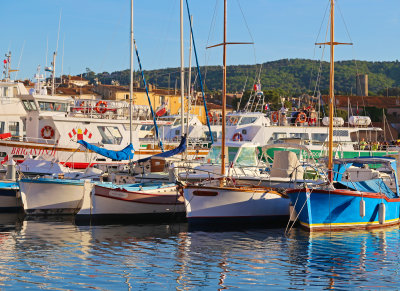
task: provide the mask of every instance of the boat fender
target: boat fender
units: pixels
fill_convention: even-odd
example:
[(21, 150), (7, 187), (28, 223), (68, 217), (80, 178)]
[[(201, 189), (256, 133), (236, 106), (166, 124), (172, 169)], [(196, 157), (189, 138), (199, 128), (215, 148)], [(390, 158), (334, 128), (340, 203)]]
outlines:
[(384, 224), (385, 222), (386, 208), (384, 203), (380, 203), (379, 206), (379, 222), (380, 224)]
[(362, 219), (365, 215), (365, 201), (362, 199), (360, 202), (359, 206), (360, 210), (359, 208), (360, 212), (360, 217), (362, 217)]

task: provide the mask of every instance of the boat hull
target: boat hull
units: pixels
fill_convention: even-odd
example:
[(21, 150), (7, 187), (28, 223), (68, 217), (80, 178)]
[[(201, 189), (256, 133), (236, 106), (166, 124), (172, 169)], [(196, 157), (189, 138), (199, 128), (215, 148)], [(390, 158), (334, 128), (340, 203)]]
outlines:
[(53, 215), (76, 214), (79, 210), (81, 208), (84, 196), (90, 196), (92, 185), (89, 180), (81, 181), (67, 180), (35, 179), (23, 179), (19, 182), (22, 202), (25, 212), (30, 215)]
[(126, 220), (125, 222), (134, 220), (157, 221), (165, 218), (180, 217), (184, 216), (185, 210), (182, 196), (179, 193), (176, 186), (164, 187), (158, 189), (154, 189), (139, 191), (131, 191), (121, 188), (110, 187), (99, 185), (95, 185), (91, 195), (91, 200), (77, 215), (77, 221), (83, 221), (89, 219), (93, 221)]
[[(290, 190), (287, 193), (296, 212), (301, 225), (305, 228), (311, 231), (328, 231), (355, 229), (366, 229), (382, 227), (398, 224), (400, 215), (400, 198), (390, 199), (384, 195), (379, 193), (362, 193), (357, 191), (345, 190), (337, 190), (331, 191), (319, 190), (307, 191), (303, 189), (299, 190)], [(384, 221), (379, 219), (381, 202), (385, 205)], [(360, 203), (362, 199), (365, 204), (365, 216), (361, 218)]]
[(202, 224), (210, 222), (215, 223), (241, 222), (246, 223), (258, 222), (287, 221), (289, 214), (289, 199), (277, 192), (261, 188), (235, 188), (225, 187), (223, 188), (215, 187), (189, 186), (184, 189), (184, 194), (186, 209), (186, 215), (189, 223), (196, 224)]
[(19, 188), (17, 183), (15, 182), (0, 182), (0, 213), (3, 212), (14, 212), (18, 211), (22, 209), (22, 205), (19, 193)]

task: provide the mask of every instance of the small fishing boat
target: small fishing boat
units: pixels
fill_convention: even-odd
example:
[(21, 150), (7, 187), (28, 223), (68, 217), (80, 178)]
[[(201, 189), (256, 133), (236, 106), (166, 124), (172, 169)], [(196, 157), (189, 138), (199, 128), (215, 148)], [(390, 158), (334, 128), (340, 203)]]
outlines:
[(76, 220), (81, 221), (89, 220), (93, 222), (100, 221), (105, 221), (109, 222), (114, 220), (125, 221), (139, 220), (148, 221), (160, 220), (177, 215), (184, 215), (185, 209), (182, 196), (174, 183), (144, 183), (119, 185), (107, 183), (97, 183), (94, 187), (90, 197), (83, 205), (80, 211), (77, 213)]
[[(289, 199), (283, 194), (271, 188), (248, 185), (241, 185), (228, 177), (226, 160), (233, 162), (229, 148), (230, 144), (226, 142), (226, 125), (223, 121), (222, 126), (222, 134), (220, 150), (214, 152), (215, 158), (218, 162), (220, 170), (220, 174), (219, 178), (208, 181), (185, 186), (184, 194), (186, 209), (186, 214), (188, 221), (191, 225), (200, 225), (200, 227), (222, 223), (225, 227), (229, 222), (242, 223), (246, 224), (248, 223), (270, 221), (276, 223), (280, 218), (289, 218)], [(226, 46), (228, 43), (226, 37), (227, 9), (227, 1), (224, 1), (224, 35), (223, 42), (217, 46), (223, 46), (223, 79), (222, 102), (222, 120), (226, 120)], [(250, 224), (255, 227), (258, 224)], [(250, 149), (254, 152), (256, 148)]]
[[(286, 191), (297, 214), (291, 216), (297, 216), (302, 226), (311, 231), (315, 231), (357, 229), (366, 229), (392, 225), (399, 223), (400, 213), (400, 200), (397, 176), (396, 160), (392, 158), (360, 158), (356, 159), (346, 159), (334, 161), (334, 170), (335, 174), (333, 183), (329, 184), (324, 187), (301, 189), (294, 189)], [(387, 173), (381, 177), (377, 177), (370, 179), (369, 175), (365, 175), (365, 170), (369, 170), (367, 166), (377, 165), (393, 171), (387, 180)], [(395, 186), (391, 189), (392, 181)], [(362, 175), (367, 179), (361, 179)], [(386, 177), (386, 181), (382, 178)], [(352, 177), (357, 178), (353, 180)]]
[(93, 187), (93, 185), (90, 180), (53, 179), (51, 178), (40, 178), (38, 179), (22, 179), (18, 182), (20, 190), (23, 207), (25, 212), (30, 215), (49, 215), (56, 214), (60, 215), (69, 214), (75, 214), (80, 210), (85, 196), (90, 197), (90, 193)]
[[(334, 45), (341, 44), (334, 41), (334, 0), (331, 0), (330, 15), (330, 41), (319, 45), (330, 45), (330, 72), (329, 133), (328, 137), (329, 143), (329, 150), (327, 168), (328, 183), (314, 188), (305, 188), (286, 191), (297, 214), (292, 213), (291, 217), (296, 216), (303, 227), (310, 231), (321, 230), (330, 230), (367, 229), (398, 224), (400, 215), (400, 200), (397, 176), (397, 167), (395, 159), (385, 158), (370, 158), (346, 159), (333, 161), (333, 123), (334, 85)], [(368, 169), (371, 164), (378, 170), (384, 165), (385, 172), (385, 180), (381, 175), (375, 176), (373, 172), (366, 173), (365, 169)], [(390, 169), (389, 180), (387, 176)]]

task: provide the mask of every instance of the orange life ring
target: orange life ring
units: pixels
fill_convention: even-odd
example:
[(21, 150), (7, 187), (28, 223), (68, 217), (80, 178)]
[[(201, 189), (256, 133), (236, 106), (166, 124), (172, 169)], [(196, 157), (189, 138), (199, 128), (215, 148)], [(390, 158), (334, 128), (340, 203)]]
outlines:
[(232, 117), (229, 119), (230, 125), (236, 125), (238, 121), (238, 118)]
[(53, 138), (54, 134), (55, 134), (54, 129), (50, 126), (46, 125), (48, 126), (44, 126), (41, 130), (41, 135), (43, 139), (49, 139)]
[(211, 124), (213, 121), (213, 114), (212, 116), (211, 112), (208, 113), (209, 121)]
[(97, 113), (102, 114), (104, 114), (107, 110), (107, 102), (102, 100), (98, 102), (97, 101), (95, 109)]
[(297, 117), (296, 119), (296, 123), (304, 123), (307, 119), (307, 117), (305, 113), (304, 112), (300, 112)]
[(232, 138), (233, 141), (243, 141), (243, 137), (241, 133), (235, 133)]
[(273, 112), (271, 116), (272, 122), (277, 123), (279, 119), (279, 113), (280, 112), (277, 111)]

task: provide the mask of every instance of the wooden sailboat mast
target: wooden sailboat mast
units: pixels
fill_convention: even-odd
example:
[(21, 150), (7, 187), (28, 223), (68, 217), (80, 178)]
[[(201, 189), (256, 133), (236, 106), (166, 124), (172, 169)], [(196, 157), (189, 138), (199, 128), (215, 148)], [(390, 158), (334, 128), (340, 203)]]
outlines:
[(333, 122), (334, 100), (334, 0), (331, 0), (330, 36), (330, 65), (329, 100), (329, 141), (328, 164), (328, 175), (329, 181), (333, 181)]
[(340, 43), (334, 41), (334, 16), (335, 0), (331, 0), (330, 15), (330, 41), (325, 43), (316, 43), (316, 45), (330, 45), (330, 70), (329, 93), (329, 130), (328, 141), (329, 139), (328, 148), (328, 175), (329, 181), (333, 181), (333, 129), (334, 123), (333, 125), (334, 103), (334, 45), (352, 45), (352, 43)]
[[(222, 103), (222, 132), (221, 151), (222, 155), (221, 156), (221, 174), (224, 178), (225, 174), (225, 161), (226, 155), (225, 142), (226, 128), (225, 124), (226, 118), (226, 55), (227, 33), (227, 0), (224, 0), (224, 21), (223, 44), (223, 80)], [(222, 179), (222, 183), (224, 182)]]
[(184, 67), (184, 56), (183, 31), (183, 0), (181, 0), (180, 3), (180, 62), (181, 64), (180, 69), (180, 73), (181, 93), (181, 136), (185, 135), (184, 134), (184, 96), (185, 92), (184, 87), (184, 78), (185, 74)]

